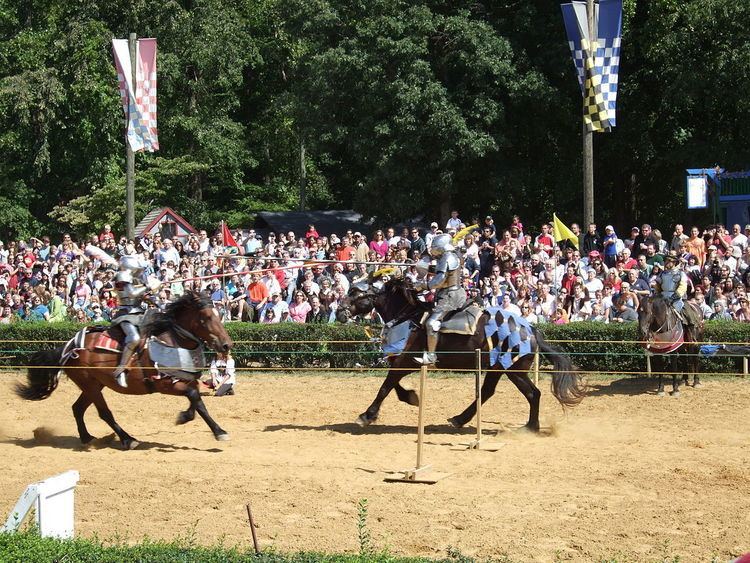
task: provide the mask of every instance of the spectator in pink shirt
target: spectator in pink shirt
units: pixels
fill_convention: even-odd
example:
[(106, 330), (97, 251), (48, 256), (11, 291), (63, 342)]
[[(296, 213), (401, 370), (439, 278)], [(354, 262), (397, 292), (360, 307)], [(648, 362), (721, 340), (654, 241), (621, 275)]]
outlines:
[(301, 323), (305, 323), (308, 312), (311, 310), (311, 306), (308, 301), (307, 297), (303, 291), (296, 291), (294, 298), (294, 301), (289, 307), (290, 318), (292, 322)]
[(377, 253), (381, 258), (385, 257), (388, 251), (389, 247), (388, 242), (384, 238), (383, 232), (379, 230), (375, 232), (373, 239), (369, 244), (369, 248)]

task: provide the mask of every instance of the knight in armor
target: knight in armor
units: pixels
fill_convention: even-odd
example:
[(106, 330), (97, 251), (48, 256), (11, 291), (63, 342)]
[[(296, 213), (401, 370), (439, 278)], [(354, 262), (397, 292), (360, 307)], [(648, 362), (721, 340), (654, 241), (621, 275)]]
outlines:
[(118, 295), (119, 307), (112, 321), (113, 326), (119, 325), (125, 336), (124, 348), (119, 363), (114, 372), (118, 385), (127, 388), (126, 373), (127, 366), (140, 341), (139, 327), (144, 313), (143, 302), (145, 295), (150, 291), (157, 289), (160, 282), (154, 279), (149, 285), (144, 284), (142, 279), (144, 270), (146, 266), (138, 256), (130, 255), (120, 257), (119, 270), (115, 277), (115, 287)]
[(685, 306), (685, 301), (688, 284), (687, 274), (678, 267), (678, 258), (675, 253), (671, 252), (665, 256), (664, 263), (664, 271), (660, 274), (656, 280), (656, 294), (659, 295), (669, 302), (678, 314), (686, 326), (696, 326), (700, 324), (702, 318), (699, 312), (692, 306)]
[(421, 282), (416, 285), (417, 290), (436, 290), (435, 304), (431, 314), (426, 322), (427, 344), (427, 350), (417, 361), (424, 364), (435, 364), (437, 359), (435, 354), (441, 321), (447, 313), (461, 308), (466, 303), (466, 292), (461, 286), (461, 275), (462, 269), (460, 260), (452, 243), (452, 237), (448, 234), (441, 234), (434, 237), (429, 252), (430, 256), (436, 259), (435, 274), (432, 278), (425, 282)]

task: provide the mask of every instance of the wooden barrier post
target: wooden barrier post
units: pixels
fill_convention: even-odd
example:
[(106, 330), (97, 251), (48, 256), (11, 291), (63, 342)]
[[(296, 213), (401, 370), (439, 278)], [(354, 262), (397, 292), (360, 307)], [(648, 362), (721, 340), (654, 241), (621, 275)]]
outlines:
[(533, 368), (534, 372), (534, 385), (538, 388), (539, 378), (540, 356), (538, 349), (535, 351), (534, 358)]
[(468, 449), (483, 449), (487, 451), (497, 451), (503, 444), (490, 444), (483, 442), (482, 431), (482, 398), (481, 394), (482, 378), (482, 353), (481, 349), (475, 349), (476, 360), (475, 383), (476, 424), (476, 439), (466, 445)]
[(743, 374), (742, 376), (743, 378), (747, 376), (748, 374), (748, 357), (744, 356), (746, 357), (743, 357)]
[(429, 484), (434, 484), (439, 480), (448, 476), (450, 474), (445, 474), (429, 472), (431, 465), (423, 465), (424, 412), (424, 408), (426, 401), (426, 382), (428, 366), (423, 364), (420, 371), (419, 396), (417, 446), (417, 453), (416, 466), (412, 469), (402, 471), (400, 477), (386, 477), (383, 481), (390, 482), (399, 482)]
[(651, 355), (647, 350), (646, 352), (646, 367), (647, 373), (651, 378), (652, 374), (651, 359)]

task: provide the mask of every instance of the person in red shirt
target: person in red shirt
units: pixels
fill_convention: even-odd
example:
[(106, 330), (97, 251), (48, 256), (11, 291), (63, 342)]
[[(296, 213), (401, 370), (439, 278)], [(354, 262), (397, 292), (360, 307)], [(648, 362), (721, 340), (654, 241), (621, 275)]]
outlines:
[(317, 240), (317, 239), (321, 238), (317, 231), (314, 225), (310, 223), (304, 237), (306, 239), (310, 239), (311, 237)]
[(355, 253), (356, 253), (356, 249), (351, 245), (350, 240), (346, 235), (338, 245), (337, 243), (335, 252), (336, 260), (344, 262), (347, 261), (352, 260)]
[(624, 248), (617, 258), (616, 266), (619, 271), (625, 271), (633, 269), (637, 267), (637, 261), (631, 257), (631, 252), (629, 248)]
[(260, 280), (260, 275), (254, 272), (251, 276), (251, 282), (247, 288), (247, 301), (253, 322), (260, 322), (259, 313), (268, 301), (269, 297), (268, 287)]

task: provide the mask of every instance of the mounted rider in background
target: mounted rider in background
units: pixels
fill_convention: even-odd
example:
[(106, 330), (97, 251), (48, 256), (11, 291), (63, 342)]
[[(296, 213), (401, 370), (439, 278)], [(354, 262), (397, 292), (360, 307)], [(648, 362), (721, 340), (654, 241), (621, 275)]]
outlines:
[(115, 277), (115, 288), (118, 296), (119, 306), (118, 310), (112, 321), (112, 326), (119, 325), (125, 336), (124, 348), (119, 363), (114, 372), (114, 376), (121, 387), (127, 387), (126, 374), (127, 367), (140, 341), (139, 327), (143, 319), (144, 311), (143, 304), (145, 295), (149, 292), (157, 289), (161, 284), (158, 280), (150, 278), (147, 285), (143, 283), (143, 274), (147, 265), (137, 255), (125, 255), (120, 258), (119, 269)]
[(435, 275), (427, 281), (417, 283), (414, 288), (418, 290), (436, 290), (435, 303), (433, 310), (425, 324), (427, 336), (427, 349), (421, 358), (416, 358), (418, 362), (425, 364), (435, 364), (437, 359), (436, 350), (441, 321), (447, 313), (462, 308), (467, 300), (466, 292), (461, 286), (461, 279), (462, 265), (455, 248), (452, 243), (452, 237), (448, 234), (441, 234), (433, 237), (429, 252), (431, 257), (436, 258)]
[(702, 314), (690, 304), (686, 305), (685, 301), (688, 284), (687, 274), (678, 267), (678, 258), (675, 252), (669, 252), (664, 259), (664, 270), (658, 277), (655, 282), (655, 293), (659, 295), (670, 303), (682, 321), (687, 326), (699, 326), (702, 322)]

